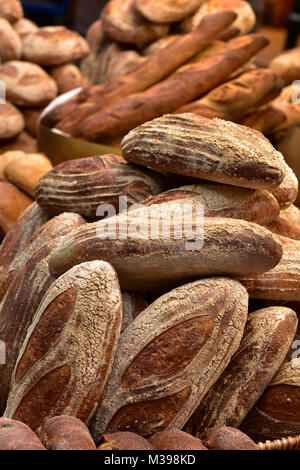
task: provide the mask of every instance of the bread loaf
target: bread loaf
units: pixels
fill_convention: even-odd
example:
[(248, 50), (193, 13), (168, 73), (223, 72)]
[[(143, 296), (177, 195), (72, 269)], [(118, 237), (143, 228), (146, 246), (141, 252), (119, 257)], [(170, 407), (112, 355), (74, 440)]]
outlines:
[(300, 73), (300, 47), (296, 47), (298, 48), (291, 49), (282, 53), (273, 59), (270, 63), (269, 67), (276, 72), (278, 76), (284, 80), (287, 84), (299, 79)]
[(284, 237), (290, 238), (296, 240), (300, 240), (300, 225), (291, 221), (288, 220), (280, 216), (271, 222), (267, 224), (265, 224), (265, 227), (273, 233), (277, 234)]
[(2, 180), (4, 179), (5, 181), (4, 171), (5, 167), (12, 161), (20, 158), (24, 158), (24, 155), (27, 155), (22, 151), (8, 151), (1, 154), (0, 155), (0, 179)]
[(1, 417), (0, 420), (0, 450), (46, 450), (42, 443), (33, 431), (25, 424), (21, 422)]
[(25, 125), (23, 116), (18, 109), (9, 103), (0, 103), (0, 141), (12, 139), (21, 133)]
[(98, 209), (102, 204), (111, 204), (117, 213), (120, 209), (120, 196), (127, 197), (127, 206), (141, 202), (151, 196), (159, 193), (168, 187), (161, 176), (133, 165), (129, 164), (119, 157), (112, 155), (103, 155), (68, 161), (61, 163), (43, 177), (36, 187), (35, 197), (40, 206), (53, 216), (66, 211), (75, 211), (90, 220), (97, 220), (107, 214), (101, 214)]
[(29, 33), (35, 32), (39, 30), (39, 28), (37, 24), (27, 18), (20, 18), (20, 19), (12, 25), (14, 29), (21, 38), (25, 35)]
[(250, 297), (261, 299), (281, 300), (290, 301), (300, 301), (300, 263), (299, 265), (300, 242), (296, 240), (292, 240), (288, 238), (280, 237), (280, 240), (282, 244), (283, 252), (282, 258), (280, 262), (276, 267), (262, 275), (250, 277), (249, 276), (241, 281), (246, 287)]
[[(42, 299), (54, 280), (50, 274), (48, 267), (48, 260), (51, 252), (60, 240), (61, 232), (58, 231), (58, 237), (43, 245), (41, 249), (34, 253), (22, 268), (15, 275), (11, 283), (1, 306), (0, 313), (0, 335), (2, 340), (6, 345), (7, 361), (6, 365), (0, 365), (0, 378), (1, 382), (0, 395), (0, 411), (4, 409), (10, 386), (11, 376), (21, 347), (25, 338), (30, 325)], [(84, 222), (82, 218), (76, 214), (69, 214), (69, 230)], [(64, 233), (68, 233), (66, 229)]]
[[(259, 189), (266, 189), (278, 186), (282, 181), (286, 171), (283, 157), (270, 143), (262, 134), (236, 124), (218, 119), (209, 119), (191, 114), (184, 114), (180, 115), (167, 115), (144, 124), (130, 132), (123, 140), (121, 145), (124, 158), (129, 161), (148, 167), (160, 172), (170, 172), (238, 186)], [(184, 154), (182, 150), (183, 144), (185, 149)]]
[(6, 18), (9, 22), (14, 22), (20, 19), (23, 15), (23, 11), (21, 3), (19, 0), (1, 0), (0, 11), (0, 17)]
[(17, 220), (23, 213), (33, 202), (33, 200), (20, 190), (10, 183), (6, 181), (0, 181), (0, 226), (6, 234), (12, 227)]
[(149, 440), (157, 450), (198, 450), (209, 450), (202, 444), (201, 440), (182, 431), (177, 429), (164, 430), (166, 431), (159, 432), (151, 436)]
[(106, 76), (106, 80), (113, 80), (113, 79), (131, 72), (132, 71), (143, 62), (147, 60), (137, 52), (133, 50), (125, 50), (127, 51), (122, 51), (118, 53), (110, 60)]
[(97, 20), (91, 24), (87, 32), (86, 37), (91, 50), (94, 50), (99, 51), (99, 46), (102, 41), (103, 37), (104, 37), (102, 23), (101, 19)]
[(56, 416), (45, 421), (42, 425), (39, 434), (42, 441), (48, 450), (96, 450), (96, 447), (90, 434), (88, 429), (84, 423), (78, 419), (71, 416)]
[(38, 31), (26, 34), (23, 39), (23, 56), (25, 60), (31, 62), (44, 66), (54, 66), (64, 64), (82, 59), (84, 57), (89, 53), (89, 46), (85, 39), (75, 32), (61, 26), (41, 27)]
[(31, 108), (23, 109), (23, 114), (25, 121), (25, 128), (26, 130), (30, 135), (31, 136), (36, 139), (38, 134), (38, 129), (40, 117), (44, 109), (43, 107), (41, 108)]
[(20, 38), (8, 21), (5, 19), (0, 17), (0, 58), (2, 62), (8, 62), (6, 61), (16, 60), (20, 59), (22, 51), (22, 43)]
[(296, 176), (292, 169), (286, 164), (286, 171), (284, 179), (278, 187), (270, 190), (270, 191), (275, 197), (279, 204), (281, 209), (285, 209), (291, 205), (296, 200), (298, 193), (298, 181)]
[(300, 361), (299, 357), (290, 362), (283, 364), (269, 386), (255, 406), (250, 412), (240, 428), (257, 442), (260, 441), (273, 440), (290, 436), (295, 436), (300, 434), (300, 417), (299, 413), (300, 407)]
[(281, 210), (280, 215), (280, 217), (286, 219), (284, 220), (290, 221), (296, 224), (300, 225), (300, 209), (294, 205), (292, 204), (287, 208), (283, 210)]
[(34, 430), (38, 429), (45, 419), (62, 414), (74, 416), (88, 424), (97, 407), (101, 403), (107, 380), (110, 374), (120, 333), (122, 318), (121, 294), (116, 273), (110, 265), (101, 260), (76, 266), (54, 282), (44, 298), (34, 318), (20, 352), (12, 378), (10, 393), (5, 414), (26, 423)]
[(169, 30), (169, 26), (157, 23), (152, 23), (143, 17), (135, 8), (135, 0), (110, 0), (103, 10), (102, 9), (101, 17), (104, 33), (110, 38), (116, 41), (134, 44), (144, 44), (149, 43), (160, 37), (168, 35)]
[(247, 321), (244, 334), (239, 348), (220, 377), (210, 389), (185, 427), (186, 431), (199, 437), (206, 430), (215, 426), (230, 426), (235, 428), (239, 427), (243, 420), (267, 387), (283, 362), (295, 335), (298, 322), (296, 313), (292, 310), (284, 307), (272, 307), (259, 310), (250, 314)]
[(57, 85), (58, 90), (58, 94), (62, 94), (72, 90), (78, 88), (84, 87), (88, 85), (88, 81), (87, 78), (77, 66), (73, 64), (66, 64), (55, 67), (51, 68), (49, 72), (50, 76), (54, 79)]
[[(150, 88), (144, 92), (130, 96), (117, 103), (82, 120), (79, 124), (68, 126), (62, 120), (57, 127), (65, 132), (72, 132), (72, 135), (95, 141), (107, 141), (125, 135), (128, 131), (145, 122), (174, 111), (183, 105), (203, 95), (223, 82), (236, 70), (249, 60), (257, 52), (266, 45), (266, 40), (261, 34), (240, 38), (229, 42), (223, 51), (198, 63), (186, 65), (180, 68), (167, 79)], [(165, 52), (177, 42), (173, 43), (161, 52)]]
[(238, 346), (242, 336), (246, 319), (248, 301), (246, 292), (238, 282), (225, 278), (206, 279), (180, 287), (162, 296), (137, 317), (121, 335), (112, 372), (102, 404), (98, 409), (91, 423), (92, 436), (97, 440), (103, 432), (131, 431), (146, 437), (166, 429), (181, 428), (202, 399), (206, 392), (225, 368)]
[(217, 426), (212, 428), (208, 429), (203, 433), (201, 437), (204, 443), (209, 449), (214, 450), (259, 450), (257, 445), (245, 434), (238, 430), (238, 429), (226, 426)]
[(37, 140), (31, 137), (26, 131), (22, 131), (17, 137), (12, 140), (5, 142), (0, 142), (0, 154), (2, 154), (6, 152), (17, 151), (22, 151), (26, 153), (33, 153), (37, 152)]
[(257, 274), (266, 272), (278, 264), (282, 255), (282, 247), (276, 236), (261, 226), (241, 220), (209, 217), (203, 220), (200, 213), (203, 207), (191, 199), (142, 208), (128, 213), (118, 215), (75, 230), (63, 240), (50, 258), (50, 270), (54, 276), (58, 276), (79, 262), (100, 259), (110, 262), (116, 268), (122, 289), (137, 290), (159, 289), (180, 284), (205, 276), (224, 275), (237, 278), (249, 276), (250, 272)]
[(146, 439), (136, 433), (126, 432), (119, 432), (108, 434), (103, 435), (100, 440), (101, 444), (98, 448), (98, 450), (131, 450), (148, 450), (156, 450)]
[(41, 154), (27, 154), (22, 158), (14, 160), (7, 165), (4, 170), (4, 176), (11, 182), (31, 196), (34, 197), (35, 188), (41, 178), (49, 171), (53, 168), (53, 167), (49, 159), (44, 154), (40, 153)]
[[(207, 17), (196, 30), (189, 34), (181, 36), (167, 47), (157, 53), (144, 62), (129, 74), (99, 86), (89, 87), (81, 92), (68, 102), (64, 103), (53, 110), (49, 115), (50, 121), (54, 124), (61, 120), (65, 128), (69, 127), (73, 128), (75, 123), (79, 122), (83, 118), (91, 113), (112, 105), (122, 99), (134, 93), (137, 93), (147, 89), (152, 85), (167, 77), (181, 65), (206, 46), (208, 42), (216, 38), (227, 26), (231, 24), (235, 17), (234, 13), (224, 12), (221, 14)], [(79, 103), (83, 103), (79, 110), (78, 108)], [(66, 111), (71, 114), (66, 116)]]
[(206, 0), (191, 0), (187, 2), (186, 0), (160, 0), (158, 4), (155, 0), (136, 0), (135, 5), (138, 11), (146, 18), (151, 21), (158, 23), (163, 23), (176, 22), (184, 19), (188, 16), (195, 12)]
[(0, 67), (0, 79), (5, 83), (6, 89), (7, 99), (13, 103), (22, 106), (36, 107), (46, 105), (57, 96), (57, 86), (53, 79), (41, 68), (37, 65), (28, 62), (20, 61), (10, 61)]
[(146, 46), (142, 51), (143, 56), (149, 57), (163, 49), (174, 41), (181, 37), (180, 36), (179, 34), (172, 34), (159, 39)]

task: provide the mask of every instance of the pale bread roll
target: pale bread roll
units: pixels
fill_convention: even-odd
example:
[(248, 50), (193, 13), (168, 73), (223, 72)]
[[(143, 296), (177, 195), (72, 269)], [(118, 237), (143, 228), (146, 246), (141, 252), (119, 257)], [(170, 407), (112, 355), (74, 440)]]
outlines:
[(19, 36), (8, 21), (4, 18), (0, 18), (0, 58), (2, 62), (6, 62), (12, 60), (16, 60), (21, 57), (22, 49), (22, 44), (21, 40)]
[(300, 46), (291, 50), (285, 51), (281, 54), (273, 59), (270, 63), (269, 67), (275, 71), (286, 83), (290, 83), (294, 81), (300, 79)]
[(0, 141), (11, 139), (15, 137), (23, 131), (24, 127), (24, 120), (23, 116), (18, 109), (9, 103), (4, 103), (6, 104), (0, 102)]
[(23, 17), (23, 11), (21, 3), (19, 0), (1, 0), (0, 5), (0, 17), (4, 18), (11, 22), (14, 22), (18, 20)]
[(35, 32), (39, 30), (39, 26), (37, 24), (30, 20), (26, 18), (21, 18), (15, 23), (13, 25), (14, 30), (16, 31), (18, 35), (22, 38), (23, 35), (30, 33)]

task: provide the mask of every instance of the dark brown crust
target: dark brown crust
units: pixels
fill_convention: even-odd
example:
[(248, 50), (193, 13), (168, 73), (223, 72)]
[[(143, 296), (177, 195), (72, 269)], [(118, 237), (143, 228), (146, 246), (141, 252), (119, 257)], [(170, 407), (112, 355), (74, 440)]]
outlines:
[(2, 417), (0, 420), (0, 450), (46, 450), (42, 443), (30, 428), (24, 423)]
[(149, 442), (158, 450), (208, 450), (203, 444), (200, 439), (197, 438), (180, 430), (174, 429), (169, 430), (154, 434), (150, 437)]
[(137, 434), (130, 432), (117, 432), (110, 434), (105, 434), (101, 436), (100, 443), (98, 450), (136, 450), (155, 450), (155, 447), (143, 437)]
[(217, 426), (219, 427), (214, 427), (207, 430), (200, 436), (203, 442), (209, 449), (214, 450), (259, 450), (257, 445), (245, 434), (235, 428), (223, 426)]
[(43, 423), (39, 432), (39, 435), (43, 443), (48, 450), (96, 450), (96, 447), (86, 425), (78, 419), (72, 416), (58, 416), (48, 419)]

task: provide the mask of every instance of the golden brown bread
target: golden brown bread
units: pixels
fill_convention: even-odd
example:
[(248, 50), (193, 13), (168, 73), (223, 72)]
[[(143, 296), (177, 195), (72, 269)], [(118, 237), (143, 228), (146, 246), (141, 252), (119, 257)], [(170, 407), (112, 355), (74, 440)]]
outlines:
[[(68, 102), (54, 109), (50, 116), (52, 123), (62, 120), (62, 125), (74, 127), (75, 123), (80, 121), (83, 117), (113, 104), (133, 93), (141, 92), (169, 75), (181, 65), (206, 46), (208, 42), (214, 39), (226, 26), (231, 24), (235, 17), (233, 13), (227, 12), (220, 14), (207, 17), (196, 30), (189, 34), (181, 36), (175, 41), (171, 43), (167, 47), (155, 54), (129, 74), (99, 86), (90, 87), (84, 90)], [(66, 109), (69, 114), (68, 118), (64, 119)], [(77, 108), (79, 103), (83, 103), (81, 107)]]
[(178, 34), (172, 34), (159, 39), (153, 42), (143, 49), (142, 52), (143, 56), (149, 57), (150, 56), (156, 53), (170, 44), (175, 40), (179, 38), (181, 36)]
[(119, 432), (108, 434), (104, 434), (101, 436), (100, 443), (98, 450), (136, 450), (156, 450), (146, 439), (136, 433), (126, 432)]
[(296, 333), (298, 321), (296, 313), (291, 309), (284, 307), (271, 307), (252, 312), (248, 317), (243, 337), (237, 351), (222, 374), (210, 389), (185, 427), (187, 432), (200, 437), (204, 431), (215, 426), (227, 426), (238, 428), (248, 413), (268, 386), (283, 362)]
[[(131, 131), (123, 140), (121, 144), (123, 157), (127, 160), (163, 173), (169, 172), (218, 182), (243, 187), (258, 189), (267, 189), (278, 186), (282, 181), (286, 171), (286, 165), (282, 156), (263, 135), (246, 127), (216, 118), (211, 120), (203, 117), (187, 113), (180, 115), (166, 115), (144, 124)], [(185, 152), (181, 152), (184, 145)]]
[(136, 9), (146, 18), (150, 21), (158, 23), (167, 23), (180, 21), (184, 19), (188, 16), (195, 12), (206, 0), (192, 0), (188, 1), (184, 0), (161, 0), (158, 2), (154, 0), (136, 0), (135, 5)]
[(149, 442), (158, 450), (209, 450), (202, 444), (201, 440), (178, 429), (172, 429), (159, 432), (153, 435), (149, 438)]
[(147, 59), (143, 57), (136, 51), (132, 50), (126, 50), (115, 54), (111, 59), (109, 63), (106, 76), (106, 80), (111, 80), (120, 76), (126, 75), (132, 71), (143, 62)]
[[(72, 135), (95, 141), (101, 141), (113, 139), (122, 136), (138, 125), (167, 113), (173, 112), (184, 104), (195, 99), (211, 90), (227, 79), (231, 74), (245, 63), (262, 48), (266, 45), (267, 41), (263, 35), (252, 35), (233, 40), (228, 43), (222, 52), (194, 64), (189, 64), (180, 68), (167, 79), (151, 87), (145, 91), (128, 97), (102, 111), (96, 112), (75, 125), (69, 121), (69, 125), (62, 121), (57, 127), (67, 133), (71, 131)], [(177, 42), (175, 41), (160, 52), (166, 52)]]
[(285, 51), (276, 57), (270, 62), (269, 67), (275, 71), (279, 77), (283, 79), (287, 83), (291, 83), (296, 80), (299, 80), (300, 74), (300, 47), (299, 47)]
[(22, 151), (17, 150), (15, 151), (8, 151), (1, 154), (0, 155), (0, 178), (1, 180), (5, 179), (4, 172), (5, 167), (12, 161), (17, 160), (15, 159), (23, 158), (26, 154)]
[(138, 12), (135, 7), (135, 0), (110, 0), (102, 11), (101, 16), (102, 24), (105, 35), (116, 41), (134, 44), (146, 44), (168, 34), (170, 26), (157, 23), (153, 23), (149, 21)]
[(300, 435), (300, 360), (299, 357), (287, 363), (283, 364), (269, 386), (254, 407), (247, 416), (245, 420), (240, 428), (257, 442), (260, 441), (272, 440), (290, 436)]
[(13, 139), (6, 142), (4, 142), (0, 143), (0, 154), (13, 151), (22, 151), (26, 153), (33, 153), (37, 152), (37, 140), (30, 136), (26, 131), (22, 131), (18, 136)]
[(24, 154), (24, 158), (19, 158), (8, 163), (4, 169), (4, 175), (6, 179), (21, 189), (34, 198), (35, 188), (41, 178), (49, 171), (53, 168), (53, 167), (49, 159), (43, 153), (37, 153), (35, 154)]
[(57, 85), (58, 90), (58, 94), (62, 94), (74, 89), (84, 87), (88, 85), (88, 79), (83, 73), (76, 65), (72, 64), (64, 64), (51, 68), (49, 71), (50, 76), (54, 79)]
[(13, 60), (17, 60), (20, 59), (22, 51), (22, 43), (20, 38), (8, 21), (5, 19), (0, 17), (0, 56), (1, 62), (5, 62)]
[(270, 190), (270, 191), (275, 197), (279, 204), (281, 209), (283, 210), (290, 206), (296, 200), (298, 193), (298, 181), (296, 176), (292, 169), (286, 164), (286, 171), (284, 179), (278, 187)]
[(29, 206), (33, 203), (33, 199), (29, 197), (22, 191), (10, 183), (6, 181), (0, 181), (0, 226), (6, 234), (12, 227), (17, 220)]
[(23, 61), (10, 61), (0, 67), (0, 79), (5, 83), (6, 89), (7, 99), (13, 103), (22, 106), (37, 107), (47, 104), (57, 96), (57, 86), (53, 79), (40, 67), (38, 65)]
[(24, 122), (24, 118), (22, 114), (19, 110), (9, 103), (0, 103), (0, 141), (8, 140), (14, 138), (21, 133), (24, 128), (25, 123)]
[(120, 196), (127, 197), (127, 205), (137, 204), (151, 196), (155, 195), (168, 188), (167, 184), (161, 176), (151, 171), (129, 164), (119, 157), (112, 155), (95, 156), (63, 162), (50, 171), (41, 179), (36, 188), (35, 197), (38, 203), (50, 214), (56, 215), (66, 211), (76, 212), (88, 219), (96, 221), (102, 216), (97, 211), (101, 204), (112, 204), (117, 214), (120, 209)]
[(44, 27), (34, 32), (26, 34), (23, 38), (23, 56), (25, 60), (31, 62), (44, 66), (54, 66), (69, 63), (83, 58), (89, 54), (89, 46), (85, 39), (76, 32), (60, 26), (53, 26), (51, 27)]
[(235, 428), (226, 426), (218, 426), (208, 429), (202, 434), (201, 438), (203, 442), (209, 449), (214, 450), (259, 450), (257, 445), (247, 435), (243, 433), (239, 430)]
[(72, 416), (62, 415), (64, 416), (58, 416), (45, 420), (42, 425), (39, 434), (40, 439), (48, 450), (96, 450), (96, 447), (86, 425), (80, 420)]
[(246, 292), (238, 282), (225, 278), (210, 278), (182, 286), (160, 297), (135, 319), (121, 335), (112, 372), (102, 404), (94, 415), (90, 428), (94, 439), (98, 439), (103, 432), (131, 431), (146, 437), (166, 429), (181, 428), (202, 399), (206, 392), (222, 372), (238, 347), (242, 336), (247, 315), (248, 300)]
[(146, 290), (177, 285), (205, 276), (222, 275), (245, 278), (250, 273), (264, 273), (278, 264), (282, 255), (282, 247), (276, 236), (261, 226), (241, 220), (209, 217), (203, 220), (201, 216), (202, 207), (191, 197), (189, 200), (182, 200), (133, 210), (83, 227), (73, 231), (70, 235), (65, 237), (50, 259), (50, 270), (54, 276), (58, 276), (80, 262), (96, 259), (102, 259), (111, 263), (117, 271), (122, 288), (132, 290)]
[(296, 223), (285, 218), (281, 216), (281, 212), (280, 214), (276, 219), (271, 222), (267, 224), (265, 224), (265, 227), (273, 233), (277, 234), (284, 237), (290, 238), (296, 240), (300, 240), (300, 224)]
[(36, 313), (20, 352), (12, 377), (11, 388), (5, 412), (5, 416), (20, 420), (30, 426), (33, 430), (37, 430), (45, 419), (63, 414), (77, 417), (87, 424), (101, 402), (114, 359), (122, 322), (122, 300), (117, 277), (114, 270), (109, 264), (102, 261), (94, 261), (76, 266), (53, 283), (43, 299)]
[(23, 17), (23, 11), (21, 2), (18, 0), (1, 0), (0, 9), (0, 17), (6, 18), (9, 21), (13, 23)]
[(19, 421), (8, 419), (4, 417), (0, 417), (0, 450), (46, 450), (42, 443), (33, 431), (25, 424)]
[(99, 46), (102, 40), (104, 35), (103, 32), (102, 23), (101, 19), (97, 20), (91, 24), (87, 31), (86, 37), (91, 50), (99, 50)]
[(13, 24), (13, 26), (14, 30), (18, 33), (21, 38), (26, 34), (39, 30), (39, 28), (37, 24), (27, 18), (21, 18)]
[(39, 120), (42, 113), (45, 108), (43, 107), (41, 108), (31, 108), (23, 109), (22, 111), (25, 121), (25, 128), (26, 130), (30, 135), (31, 136), (36, 139), (38, 134), (38, 132)]
[(296, 224), (300, 225), (300, 209), (294, 205), (293, 204), (288, 207), (288, 208), (281, 211), (280, 213), (280, 217), (284, 218), (284, 219), (292, 222)]

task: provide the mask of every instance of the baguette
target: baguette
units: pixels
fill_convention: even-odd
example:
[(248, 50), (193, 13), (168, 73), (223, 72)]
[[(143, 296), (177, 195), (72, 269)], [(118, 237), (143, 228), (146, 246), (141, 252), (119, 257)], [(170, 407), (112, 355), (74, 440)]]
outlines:
[(122, 315), (121, 293), (115, 271), (109, 264), (102, 261), (95, 261), (76, 266), (53, 283), (37, 310), (22, 347), (12, 376), (11, 387), (5, 412), (5, 417), (13, 417), (24, 422), (34, 430), (38, 430), (45, 419), (63, 414), (73, 416), (88, 424), (94, 412), (101, 402), (111, 370), (121, 329)]
[(284, 218), (281, 215), (271, 222), (267, 224), (265, 224), (265, 227), (273, 233), (277, 234), (284, 237), (289, 238), (296, 240), (300, 240), (300, 225), (294, 222), (288, 220)]
[(160, 0), (158, 3), (154, 0), (136, 0), (135, 3), (136, 9), (146, 18), (150, 21), (158, 23), (167, 23), (180, 21), (184, 19), (188, 16), (195, 12), (206, 0), (188, 0), (190, 1), (182, 0)]
[[(74, 122), (77, 122), (91, 112), (95, 112), (106, 107), (110, 106), (133, 93), (137, 93), (147, 89), (152, 85), (162, 80), (191, 58), (211, 41), (215, 39), (221, 31), (233, 22), (235, 17), (235, 13), (225, 12), (223, 14), (208, 16), (194, 32), (179, 37), (167, 47), (155, 54), (130, 73), (119, 78), (99, 86), (89, 87), (78, 94), (71, 100), (54, 109), (48, 116), (50, 121), (53, 125), (61, 120), (66, 125), (74, 126)], [(64, 120), (65, 112), (70, 112), (69, 118)], [(82, 107), (78, 109), (79, 103), (83, 103)]]
[(0, 450), (46, 450), (42, 443), (33, 431), (25, 424), (21, 422), (1, 417), (0, 420)]
[(42, 425), (39, 434), (39, 435), (46, 448), (49, 450), (96, 450), (96, 447), (86, 425), (83, 422), (76, 418), (71, 416), (57, 416), (46, 420)]
[[(167, 79), (143, 92), (128, 97), (102, 111), (98, 111), (85, 119), (75, 126), (66, 127), (62, 121), (57, 127), (67, 133), (73, 129), (72, 135), (94, 141), (113, 139), (124, 134), (139, 125), (167, 113), (171, 113), (187, 102), (191, 101), (206, 93), (220, 84), (245, 63), (255, 54), (267, 44), (266, 37), (259, 35), (252, 35), (230, 41), (223, 51), (200, 62), (184, 66)], [(166, 51), (176, 43), (175, 41), (161, 52)]]

